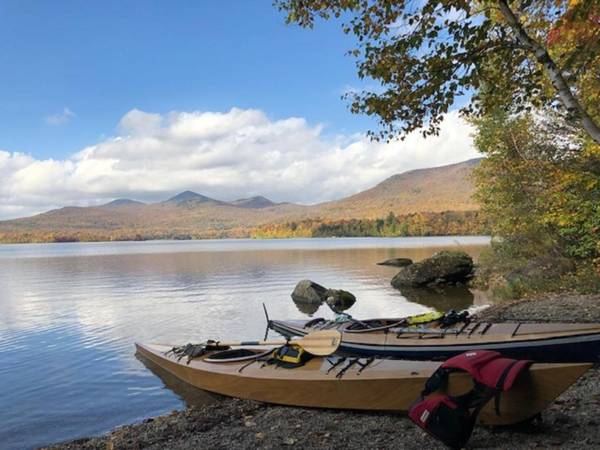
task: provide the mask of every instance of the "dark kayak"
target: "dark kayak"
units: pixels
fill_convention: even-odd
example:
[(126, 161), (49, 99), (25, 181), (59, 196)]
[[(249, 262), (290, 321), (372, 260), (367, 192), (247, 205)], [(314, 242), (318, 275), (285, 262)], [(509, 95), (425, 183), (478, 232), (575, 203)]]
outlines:
[(600, 362), (600, 323), (499, 323), (476, 321), (475, 320), (456, 323), (449, 326), (442, 326), (439, 321), (409, 325), (404, 318), (397, 319), (375, 319), (363, 321), (352, 320), (338, 322), (321, 319), (303, 320), (269, 320), (269, 327), (286, 337), (301, 336), (313, 331), (330, 329), (342, 332), (342, 339), (339, 351), (345, 354), (361, 356), (374, 356), (426, 360), (442, 360), (475, 348), (497, 351), (508, 357), (520, 359), (529, 359), (541, 362)]

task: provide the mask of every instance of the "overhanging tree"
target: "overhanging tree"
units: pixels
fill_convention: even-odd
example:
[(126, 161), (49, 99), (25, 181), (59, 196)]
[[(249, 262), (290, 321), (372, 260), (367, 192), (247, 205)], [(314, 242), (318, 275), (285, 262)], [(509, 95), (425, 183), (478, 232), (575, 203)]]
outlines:
[[(474, 115), (486, 114), (499, 107), (508, 112), (518, 112), (535, 108), (562, 108), (596, 144), (600, 144), (600, 133), (598, 104), (585, 93), (586, 86), (600, 84), (600, 7), (597, 0), (415, 0), (275, 0), (275, 4), (287, 13), (287, 21), (311, 28), (317, 18), (338, 18), (342, 20), (344, 32), (354, 34), (359, 44), (350, 53), (356, 57), (359, 76), (379, 81), (383, 90), (349, 93), (352, 111), (378, 116), (382, 128), (370, 134), (376, 138), (391, 139), (421, 128), (424, 135), (437, 133), (441, 122), (451, 106), (465, 99), (462, 111)], [(564, 46), (560, 35), (577, 34), (566, 41), (570, 44)]]

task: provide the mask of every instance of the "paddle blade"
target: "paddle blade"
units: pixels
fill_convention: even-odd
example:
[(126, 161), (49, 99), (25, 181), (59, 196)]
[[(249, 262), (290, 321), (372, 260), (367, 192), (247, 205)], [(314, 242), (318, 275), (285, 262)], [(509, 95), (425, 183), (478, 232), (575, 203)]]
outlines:
[(341, 333), (336, 330), (324, 330), (312, 332), (297, 340), (293, 340), (293, 342), (301, 346), (307, 352), (317, 356), (325, 356), (334, 353), (338, 348), (341, 342)]

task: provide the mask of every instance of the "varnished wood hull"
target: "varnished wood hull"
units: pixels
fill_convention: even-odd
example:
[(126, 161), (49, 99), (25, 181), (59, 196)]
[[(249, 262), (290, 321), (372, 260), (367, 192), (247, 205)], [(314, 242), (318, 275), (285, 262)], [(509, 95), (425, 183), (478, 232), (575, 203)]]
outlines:
[[(600, 324), (559, 324), (479, 323), (475, 322), (467, 326), (459, 333), (436, 334), (398, 333), (395, 328), (354, 331), (345, 331), (345, 324), (324, 325), (330, 329), (337, 329), (342, 333), (341, 352), (351, 355), (364, 356), (374, 356), (426, 360), (442, 360), (473, 349), (481, 349), (498, 351), (506, 356), (521, 359), (529, 359), (540, 362), (600, 362)], [(310, 321), (288, 321), (272, 320), (268, 323), (272, 329), (288, 337), (303, 335), (322, 328), (310, 325)], [(459, 324), (458, 329), (464, 328)]]
[[(354, 365), (340, 377), (339, 373), (344, 364), (329, 371), (331, 364), (326, 357), (315, 357), (301, 367), (288, 369), (248, 361), (212, 363), (205, 361), (205, 357), (197, 358), (186, 364), (185, 358), (179, 361), (166, 353), (171, 347), (136, 344), (138, 353), (185, 382), (198, 388), (223, 395), (277, 404), (309, 407), (400, 412), (406, 412), (422, 390), (425, 382), (440, 364), (435, 362), (389, 360), (377, 359), (359, 373), (359, 365)], [(501, 414), (496, 416), (492, 405), (487, 405), (480, 416), (481, 423), (493, 425), (504, 425), (518, 423), (533, 417), (544, 409), (590, 367), (590, 364), (534, 364), (528, 372), (519, 377), (512, 390), (502, 395)], [(472, 385), (469, 376), (462, 374), (451, 374), (449, 386), (450, 393), (466, 392)]]

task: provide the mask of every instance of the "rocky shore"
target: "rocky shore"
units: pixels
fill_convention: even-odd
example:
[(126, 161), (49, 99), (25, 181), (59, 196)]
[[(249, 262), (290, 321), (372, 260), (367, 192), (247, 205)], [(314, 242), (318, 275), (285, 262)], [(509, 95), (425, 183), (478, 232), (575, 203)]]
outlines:
[[(444, 448), (404, 417), (390, 414), (316, 410), (268, 405), (247, 401), (224, 399), (216, 404), (178, 411), (137, 424), (121, 427), (104, 436), (81, 439), (51, 447), (56, 450), (87, 449), (179, 449), (183, 450), (200, 448), (221, 449), (263, 448), (342, 449), (355, 448), (400, 449)], [(468, 448), (505, 449), (558, 448), (575, 449), (600, 447), (599, 417), (597, 413), (600, 406), (600, 370), (594, 367), (566, 392), (544, 413), (542, 421), (513, 427), (496, 429), (476, 427)], [(600, 295), (549, 295), (544, 297), (503, 304), (489, 308), (479, 315), (486, 320), (506, 321), (511, 320), (536, 321), (600, 322)]]

